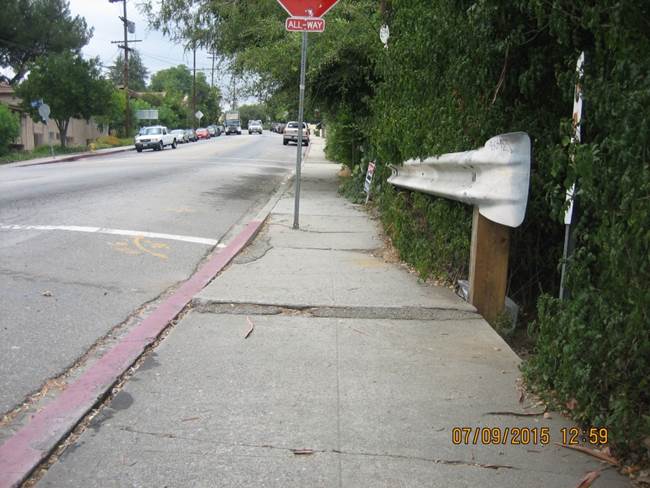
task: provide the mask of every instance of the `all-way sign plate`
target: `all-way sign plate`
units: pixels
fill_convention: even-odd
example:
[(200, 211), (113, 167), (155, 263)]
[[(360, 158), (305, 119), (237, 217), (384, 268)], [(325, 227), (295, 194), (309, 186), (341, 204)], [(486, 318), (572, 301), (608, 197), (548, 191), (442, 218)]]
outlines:
[(314, 32), (323, 32), (325, 28), (325, 22), (322, 18), (308, 17), (288, 17), (285, 22), (285, 27), (287, 31)]

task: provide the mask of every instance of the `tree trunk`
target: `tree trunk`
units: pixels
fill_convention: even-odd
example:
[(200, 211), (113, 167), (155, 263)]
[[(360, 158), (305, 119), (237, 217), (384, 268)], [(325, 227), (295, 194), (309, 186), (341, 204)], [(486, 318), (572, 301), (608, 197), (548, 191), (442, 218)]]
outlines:
[(61, 120), (57, 119), (55, 122), (59, 130), (60, 140), (60, 144), (62, 148), (65, 148), (67, 144), (67, 132), (69, 123), (69, 119)]

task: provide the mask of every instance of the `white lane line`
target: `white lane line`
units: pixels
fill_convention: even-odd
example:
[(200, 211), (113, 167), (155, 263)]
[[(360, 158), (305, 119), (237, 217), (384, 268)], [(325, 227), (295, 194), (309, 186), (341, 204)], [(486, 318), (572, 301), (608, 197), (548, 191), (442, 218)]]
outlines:
[(97, 227), (73, 226), (34, 225), (12, 225), (0, 224), (0, 230), (57, 230), (77, 232), (93, 233), (128, 236), (139, 237), (145, 237), (154, 239), (171, 240), (214, 246), (218, 244), (219, 240), (198, 237), (139, 231), (116, 229)]

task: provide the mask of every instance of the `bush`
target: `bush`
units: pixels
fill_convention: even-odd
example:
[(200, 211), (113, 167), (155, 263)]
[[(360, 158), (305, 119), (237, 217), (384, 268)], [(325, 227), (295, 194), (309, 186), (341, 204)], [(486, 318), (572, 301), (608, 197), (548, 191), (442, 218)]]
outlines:
[(133, 144), (133, 138), (119, 138), (115, 136), (111, 135), (109, 136), (104, 136), (97, 138), (93, 144), (95, 149), (102, 149), (121, 146), (129, 145)]
[(4, 154), (8, 151), (9, 145), (20, 135), (20, 124), (17, 117), (4, 105), (0, 104), (0, 154)]

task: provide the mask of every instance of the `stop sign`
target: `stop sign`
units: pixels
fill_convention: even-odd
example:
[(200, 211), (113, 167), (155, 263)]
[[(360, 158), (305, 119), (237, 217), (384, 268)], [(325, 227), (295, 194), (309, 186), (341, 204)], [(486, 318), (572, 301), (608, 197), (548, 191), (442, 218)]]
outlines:
[(333, 7), (339, 0), (277, 0), (282, 6), (291, 16), (298, 17), (321, 17)]

